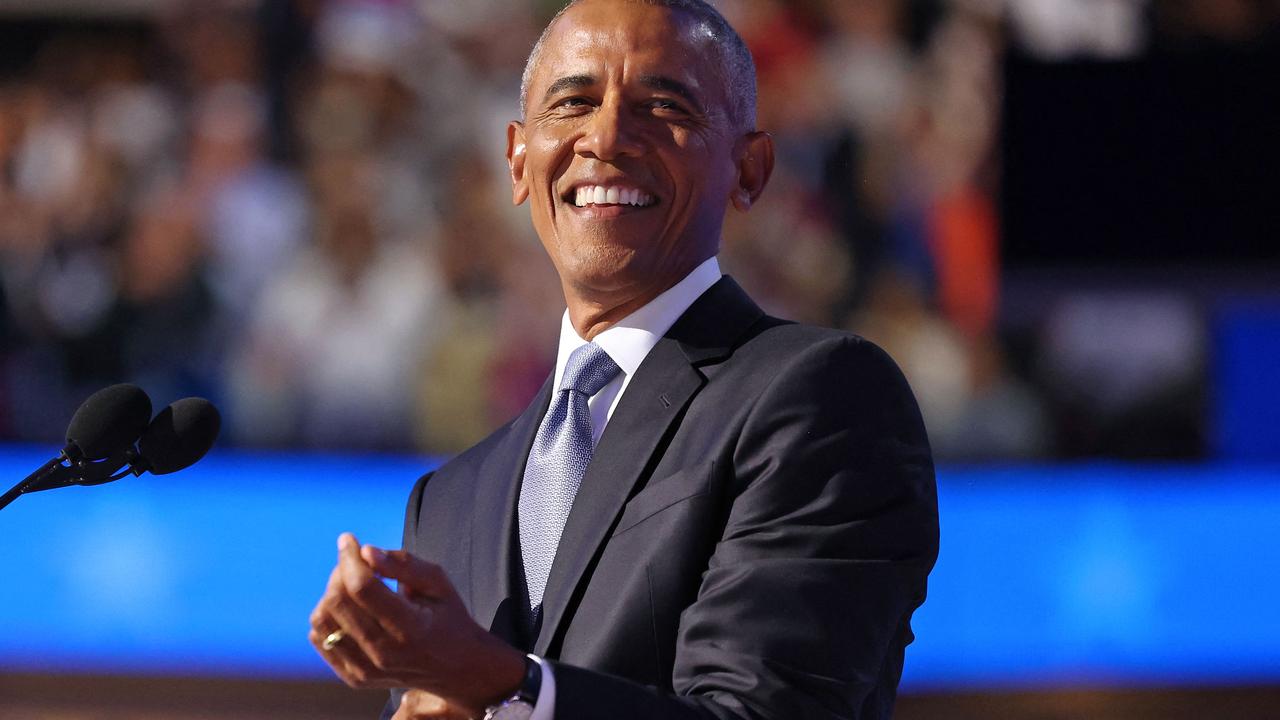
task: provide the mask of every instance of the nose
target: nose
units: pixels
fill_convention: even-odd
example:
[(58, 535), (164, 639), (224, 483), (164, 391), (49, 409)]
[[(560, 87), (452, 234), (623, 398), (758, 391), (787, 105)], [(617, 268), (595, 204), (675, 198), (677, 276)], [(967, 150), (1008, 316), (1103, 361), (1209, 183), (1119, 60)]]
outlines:
[(603, 103), (592, 113), (584, 132), (575, 144), (575, 152), (580, 155), (605, 161), (609, 161), (621, 156), (638, 156), (642, 150), (637, 128), (634, 119), (629, 117), (621, 103), (611, 99)]

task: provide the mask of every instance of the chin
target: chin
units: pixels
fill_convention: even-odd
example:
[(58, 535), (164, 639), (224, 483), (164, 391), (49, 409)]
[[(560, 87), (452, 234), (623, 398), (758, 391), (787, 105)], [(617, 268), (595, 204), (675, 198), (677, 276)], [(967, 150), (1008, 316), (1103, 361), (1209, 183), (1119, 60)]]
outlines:
[(643, 273), (637, 265), (634, 251), (628, 248), (617, 246), (595, 246), (589, 252), (581, 253), (565, 265), (565, 272), (574, 284), (598, 291), (609, 291), (623, 288), (633, 285)]

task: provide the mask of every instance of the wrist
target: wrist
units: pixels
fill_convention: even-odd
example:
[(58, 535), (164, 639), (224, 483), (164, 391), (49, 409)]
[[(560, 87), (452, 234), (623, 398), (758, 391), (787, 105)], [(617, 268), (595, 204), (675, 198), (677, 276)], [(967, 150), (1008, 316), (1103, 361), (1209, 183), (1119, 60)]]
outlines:
[(524, 683), (526, 672), (526, 656), (519, 651), (495, 639), (492, 653), (485, 663), (486, 671), (473, 675), (474, 684), (466, 699), (460, 699), (471, 717), (483, 718), (487, 708), (497, 705), (514, 696), (520, 691)]
[(531, 654), (524, 657), (525, 670), (520, 687), (515, 692), (499, 703), (490, 705), (486, 710), (483, 720), (530, 720), (538, 703), (542, 681), (542, 663)]

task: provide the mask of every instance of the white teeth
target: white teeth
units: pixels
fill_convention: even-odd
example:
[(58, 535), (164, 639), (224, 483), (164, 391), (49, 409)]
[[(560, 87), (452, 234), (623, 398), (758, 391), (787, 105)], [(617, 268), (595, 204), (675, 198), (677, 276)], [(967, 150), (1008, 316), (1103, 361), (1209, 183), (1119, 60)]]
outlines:
[(654, 201), (652, 196), (639, 189), (631, 188), (596, 186), (580, 186), (575, 190), (574, 204), (579, 207), (585, 207), (589, 205), (629, 205), (639, 207), (645, 207), (651, 205)]

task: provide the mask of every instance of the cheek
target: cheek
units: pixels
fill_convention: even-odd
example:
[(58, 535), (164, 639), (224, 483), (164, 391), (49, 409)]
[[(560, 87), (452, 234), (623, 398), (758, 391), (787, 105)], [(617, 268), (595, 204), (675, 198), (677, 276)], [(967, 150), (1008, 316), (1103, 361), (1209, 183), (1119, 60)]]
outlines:
[(727, 187), (732, 178), (725, 176), (730, 164), (728, 159), (720, 149), (700, 135), (677, 129), (673, 134), (673, 142), (669, 156), (669, 163), (676, 182), (697, 188), (698, 193), (727, 191)]
[(566, 140), (553, 137), (541, 139), (529, 148), (529, 164), (533, 171), (529, 176), (532, 191), (540, 195), (545, 195), (550, 192), (555, 179), (562, 175), (572, 157), (572, 144)]

